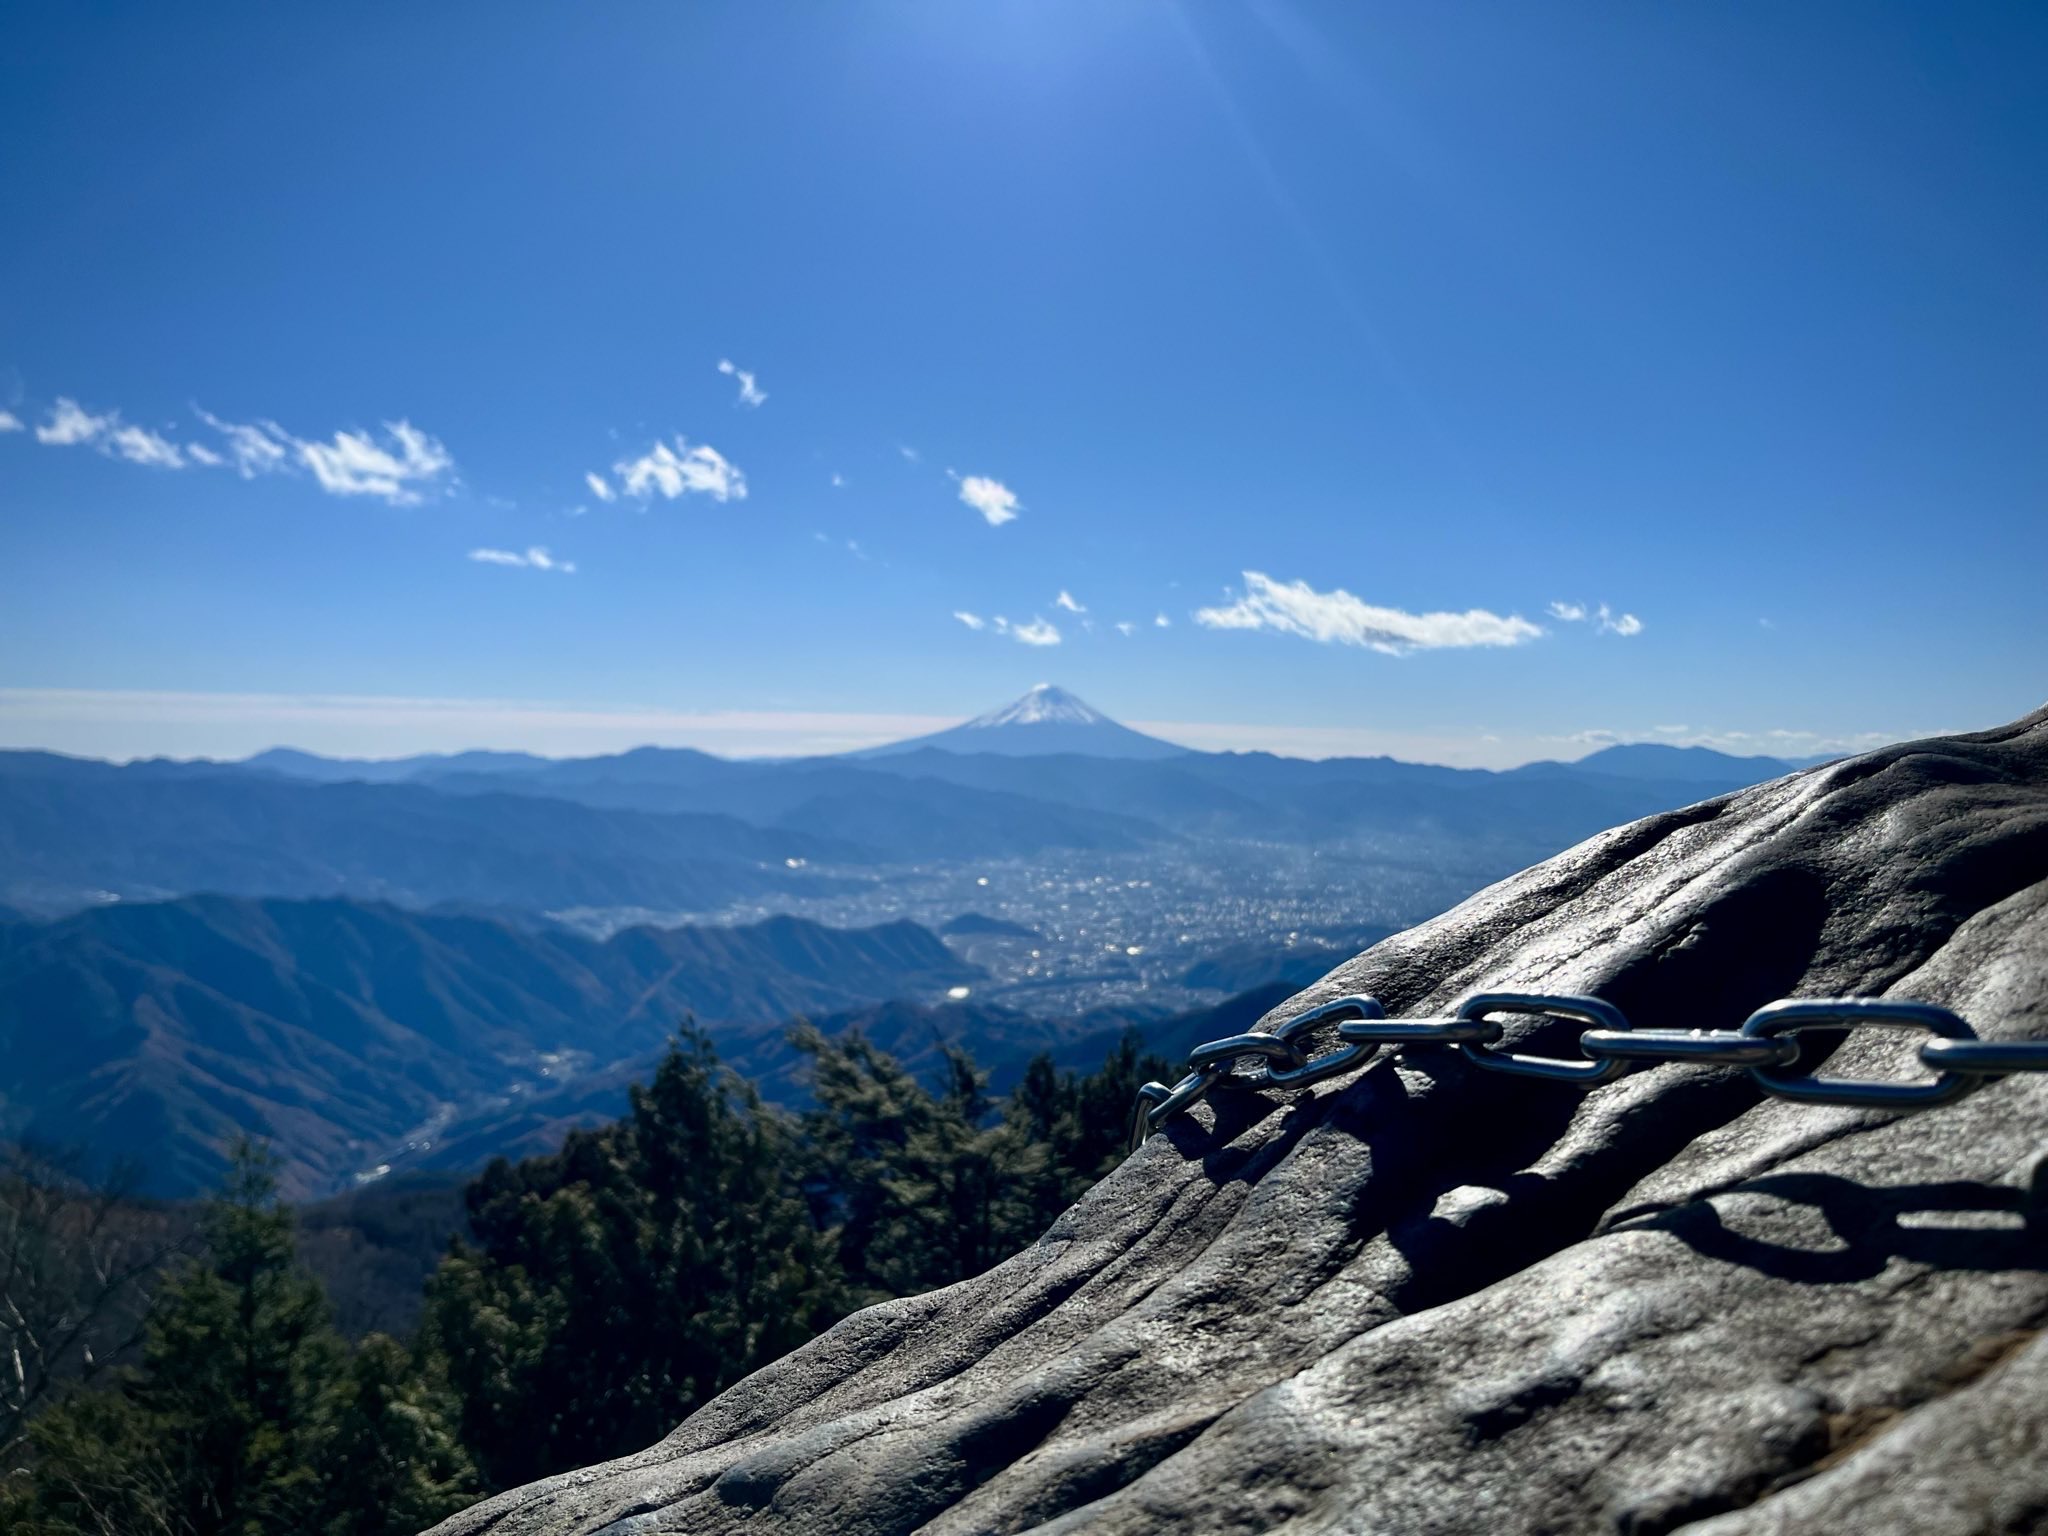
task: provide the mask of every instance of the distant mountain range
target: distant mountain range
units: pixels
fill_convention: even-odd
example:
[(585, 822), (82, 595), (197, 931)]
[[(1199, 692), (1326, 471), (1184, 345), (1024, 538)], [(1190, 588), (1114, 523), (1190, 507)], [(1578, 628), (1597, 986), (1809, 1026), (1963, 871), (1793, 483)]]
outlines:
[(479, 918), (417, 914), (382, 903), (192, 898), (101, 907), (51, 923), (0, 921), (0, 1140), (29, 1138), (140, 1159), (153, 1193), (182, 1196), (211, 1186), (222, 1166), (221, 1149), (238, 1130), (272, 1139), (292, 1195), (323, 1192), (460, 1120), (554, 1088), (566, 1077), (650, 1055), (686, 1014), (727, 1035), (887, 999), (933, 997), (980, 977), (926, 929), (904, 922), (849, 932), (789, 918), (730, 928), (627, 929), (602, 944), (558, 928), (521, 929)]
[[(966, 725), (865, 756), (750, 763), (660, 747), (568, 761), (494, 751), (355, 762), (278, 748), (241, 763), (146, 761), (121, 765), (37, 752), (0, 752), (0, 1140), (32, 1137), (142, 1158), (157, 1194), (187, 1194), (210, 1185), (237, 1130), (272, 1139), (292, 1194), (321, 1193), (378, 1164), (458, 1166), (618, 1110), (625, 1087), (686, 1012), (711, 1027), (731, 1060), (785, 1100), (804, 1091), (783, 1029), (799, 1013), (866, 1029), (916, 1063), (957, 1039), (1001, 1076), (1041, 1048), (1091, 1067), (1125, 1026), (1169, 1044), (1179, 1026), (1147, 995), (1235, 992), (1266, 1007), (1383, 932), (1420, 912), (1317, 910), (1292, 891), (1241, 903), (1232, 882), (1290, 849), (1311, 891), (1354, 891), (1314, 872), (1350, 866), (1444, 891), (1512, 869), (1612, 825), (1792, 771), (1785, 761), (1641, 744), (1499, 773), (1364, 758), (1317, 761), (1188, 750), (1131, 731), (1048, 685)], [(1039, 948), (1062, 943), (1068, 1016), (1050, 1018), (947, 994), (985, 979), (931, 930), (903, 921), (840, 929), (787, 917), (741, 926), (626, 927), (604, 942), (562, 928), (547, 915), (586, 908), (603, 932), (641, 912), (771, 911), (805, 901), (878, 916), (904, 911), (898, 891), (947, 871), (962, 899), (942, 921), (958, 946), (1006, 975), (1007, 996), (1048, 996)], [(1178, 868), (1153, 980), (1133, 988), (1132, 949), (1068, 931), (1115, 920), (1120, 886), (1094, 871), (1121, 859), (1121, 879)], [(973, 910), (991, 860), (1027, 870), (992, 911)], [(1114, 983), (1126, 1003), (1088, 1012), (1090, 991)], [(1100, 892), (1084, 918), (1067, 899), (1082, 883)]]
[(846, 878), (903, 864), (1181, 848), (1212, 840), (1328, 846), (1359, 835), (1487, 844), (1526, 862), (1614, 824), (1792, 771), (1785, 761), (1655, 745), (1614, 746), (1574, 763), (1540, 763), (1497, 774), (1370, 758), (1305, 761), (1259, 753), (1195, 753), (1126, 729), (1050, 684), (974, 722), (864, 757), (737, 762), (686, 749), (646, 748), (588, 759), (550, 760), (519, 753), (475, 752), (370, 762), (275, 749), (238, 764), (155, 760), (119, 765), (36, 752), (0, 752), (0, 902), (50, 915), (109, 898), (156, 899), (204, 891), (246, 896), (333, 896), (536, 912), (576, 908), (714, 911), (742, 899), (763, 906), (831, 893)]

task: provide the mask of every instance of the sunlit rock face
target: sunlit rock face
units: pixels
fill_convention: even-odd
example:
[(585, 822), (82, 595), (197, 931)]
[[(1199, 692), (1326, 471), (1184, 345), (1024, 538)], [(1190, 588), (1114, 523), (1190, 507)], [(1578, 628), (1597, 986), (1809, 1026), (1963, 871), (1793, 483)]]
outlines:
[[(1485, 1073), (1441, 1054), (1374, 1063), (1295, 1096), (1223, 1093), (1172, 1123), (1025, 1252), (974, 1282), (867, 1310), (711, 1403), (646, 1453), (506, 1494), (448, 1523), (447, 1533), (835, 1532), (1713, 1532), (2029, 1530), (2048, 1497), (2048, 1245), (2022, 1225), (2022, 1184), (2048, 1140), (2048, 1075), (2008, 1078), (1918, 1116), (1765, 1099), (1746, 1074), (1674, 1065), (1638, 1070), (1588, 1091)], [(1786, 995), (1869, 994), (1928, 1000), (1959, 1010), (1983, 1037), (2048, 1039), (2048, 710), (2000, 730), (1891, 748), (1608, 832), (1364, 953), (1275, 1013), (1365, 990), (1399, 1013), (1434, 1014), (1480, 988), (1598, 993), (1643, 1027), (1734, 1028), (1754, 1007)], [(1915, 1037), (1863, 1030), (1830, 1058), (1831, 1073), (1913, 1075)], [(1570, 1030), (1542, 1027), (1522, 1049), (1568, 1051)]]

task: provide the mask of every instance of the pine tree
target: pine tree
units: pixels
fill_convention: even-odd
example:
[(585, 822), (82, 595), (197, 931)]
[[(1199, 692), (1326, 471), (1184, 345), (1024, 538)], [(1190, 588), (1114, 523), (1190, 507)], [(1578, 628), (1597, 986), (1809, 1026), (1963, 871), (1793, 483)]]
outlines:
[(246, 1141), (234, 1149), (226, 1185), (204, 1210), (202, 1252), (167, 1279), (152, 1301), (140, 1363), (109, 1389), (78, 1392), (42, 1414), (29, 1426), (29, 1463), (0, 1496), (0, 1527), (23, 1536), (268, 1536), (282, 1532), (351, 1536), (407, 1536), (472, 1497), (468, 1468), (447, 1427), (444, 1396), (389, 1339), (369, 1339), (352, 1362), (330, 1326), (319, 1284), (297, 1263), (291, 1214), (278, 1203), (273, 1160)]
[(488, 1481), (497, 1486), (639, 1449), (659, 1438), (699, 1403), (822, 1330), (846, 1311), (846, 1294), (830, 1243), (814, 1226), (797, 1187), (795, 1151), (787, 1122), (720, 1066), (707, 1039), (687, 1025), (647, 1086), (634, 1088), (629, 1117), (599, 1131), (574, 1133), (555, 1156), (489, 1167), (467, 1192), (475, 1245), (458, 1245), (430, 1282), (426, 1330), (462, 1400), (462, 1433)]
[(321, 1536), (411, 1536), (471, 1503), (478, 1495), (474, 1466), (452, 1430), (456, 1410), (446, 1384), (436, 1373), (420, 1371), (406, 1348), (386, 1335), (367, 1335), (327, 1395), (318, 1463), (323, 1486)]

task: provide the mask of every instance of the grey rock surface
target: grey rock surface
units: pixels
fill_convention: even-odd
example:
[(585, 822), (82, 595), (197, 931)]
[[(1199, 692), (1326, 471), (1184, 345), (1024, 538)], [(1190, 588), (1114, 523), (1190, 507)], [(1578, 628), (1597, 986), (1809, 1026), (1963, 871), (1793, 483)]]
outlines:
[[(1161, 1132), (1026, 1251), (975, 1281), (867, 1310), (710, 1403), (648, 1452), (501, 1495), (445, 1524), (445, 1536), (650, 1536), (654, 1533), (1547, 1532), (2034, 1531), (2048, 1526), (2048, 1241), (2022, 1221), (2023, 1191), (2048, 1140), (2048, 1074), (1993, 1081), (1961, 1101), (1914, 1116), (1764, 1098), (1746, 1074), (1673, 1065), (1638, 1070), (1590, 1091), (1479, 1072), (1455, 1056), (1416, 1053), (1289, 1095), (1221, 1092)], [(2048, 1038), (2048, 710), (1996, 731), (1893, 747), (1611, 831), (1374, 947), (1275, 1012), (1362, 990), (1403, 1014), (1438, 1013), (1480, 988), (1591, 992), (1618, 1003), (1639, 1027), (1733, 1028), (1756, 1006), (1786, 995), (1886, 994), (1954, 1007), (1986, 1038)], [(1830, 1059), (1831, 1072), (1912, 1076), (1915, 1037), (1859, 1030)], [(1570, 1030), (1536, 1024), (1522, 1048), (1569, 1050)]]

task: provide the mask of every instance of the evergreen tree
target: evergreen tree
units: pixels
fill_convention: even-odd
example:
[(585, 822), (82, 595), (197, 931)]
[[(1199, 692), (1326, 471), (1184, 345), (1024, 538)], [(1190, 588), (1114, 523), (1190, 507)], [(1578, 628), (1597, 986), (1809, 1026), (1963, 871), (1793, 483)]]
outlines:
[(432, 1390), (410, 1377), (409, 1362), (390, 1340), (373, 1340), (346, 1369), (343, 1343), (328, 1325), (320, 1286), (297, 1264), (291, 1215), (277, 1201), (273, 1163), (266, 1151), (246, 1141), (234, 1150), (226, 1185), (203, 1213), (203, 1252), (166, 1280), (151, 1305), (140, 1363), (110, 1389), (78, 1392), (42, 1414), (29, 1426), (29, 1463), (0, 1496), (0, 1527), (32, 1536), (264, 1536), (280, 1532), (319, 1532), (342, 1536), (405, 1536), (467, 1501), (466, 1468), (452, 1446)]
[(419, 1371), (407, 1349), (386, 1335), (372, 1334), (363, 1340), (330, 1391), (326, 1405), (319, 1465), (324, 1491), (323, 1536), (397, 1536), (423, 1530), (473, 1502), (478, 1493), (474, 1466), (453, 1432), (456, 1405), (439, 1373)]
[(458, 1245), (429, 1284), (428, 1334), (462, 1400), (462, 1433), (488, 1480), (498, 1486), (640, 1448), (664, 1435), (697, 1404), (822, 1330), (846, 1310), (844, 1286), (829, 1244), (814, 1226), (796, 1185), (796, 1155), (786, 1122), (720, 1066), (708, 1040), (687, 1025), (647, 1086), (634, 1088), (628, 1117), (599, 1131), (573, 1133), (558, 1154), (513, 1166), (498, 1160), (469, 1188), (468, 1201), (476, 1245)]

